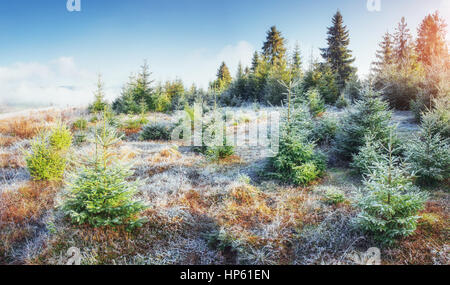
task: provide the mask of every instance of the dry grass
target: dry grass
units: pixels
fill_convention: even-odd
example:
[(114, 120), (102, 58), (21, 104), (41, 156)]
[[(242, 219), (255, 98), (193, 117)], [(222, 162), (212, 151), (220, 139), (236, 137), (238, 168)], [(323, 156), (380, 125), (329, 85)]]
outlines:
[(217, 211), (217, 221), (219, 228), (216, 235), (212, 237), (215, 245), (229, 255), (229, 263), (252, 264), (290, 264), (294, 258), (292, 247), (296, 235), (304, 225), (317, 223), (320, 218), (311, 206), (314, 202), (314, 198), (310, 196), (305, 189), (293, 188), (284, 189), (279, 192), (265, 193), (251, 185), (242, 184), (233, 188), (226, 197)]
[(39, 225), (43, 216), (54, 207), (54, 198), (57, 192), (58, 186), (47, 183), (35, 182), (29, 182), (19, 187), (17, 190), (11, 190), (0, 193), (0, 263), (4, 263), (17, 262), (17, 260), (11, 260), (12, 251), (15, 246), (36, 234), (36, 229)]
[(11, 146), (20, 140), (19, 138), (10, 136), (0, 136), (0, 147), (9, 147)]
[(56, 113), (52, 112), (48, 113), (38, 113), (28, 117), (14, 117), (4, 120), (0, 120), (0, 133), (6, 135), (13, 136), (17, 137), (21, 139), (28, 139), (32, 138), (37, 135), (39, 131), (43, 129), (46, 123), (50, 123), (56, 121)]
[(11, 168), (13, 169), (22, 168), (26, 166), (26, 164), (24, 160), (22, 155), (21, 155), (17, 153), (14, 152), (10, 153), (0, 153), (0, 168)]
[(386, 254), (386, 264), (406, 264), (410, 265), (439, 264), (446, 265), (450, 264), (450, 247), (448, 243), (450, 230), (449, 214), (445, 206), (441, 202), (434, 201), (426, 203), (426, 209), (421, 214), (422, 217), (419, 221), (418, 227), (416, 231), (412, 236), (402, 239), (395, 247), (387, 249)]

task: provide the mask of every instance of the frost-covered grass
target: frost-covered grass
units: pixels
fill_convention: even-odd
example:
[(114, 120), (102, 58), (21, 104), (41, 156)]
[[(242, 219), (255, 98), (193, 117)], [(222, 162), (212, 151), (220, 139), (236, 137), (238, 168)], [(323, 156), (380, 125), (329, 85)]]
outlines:
[[(70, 125), (82, 115), (89, 122), (87, 128), (92, 128), (97, 123), (83, 110), (74, 110), (65, 114), (39, 114), (29, 120), (8, 118), (0, 123), (0, 264), (63, 264), (67, 262), (66, 252), (71, 246), (81, 249), (82, 264), (351, 264), (350, 254), (355, 251), (364, 251), (373, 246), (380, 246), (356, 228), (352, 220), (358, 212), (352, 207), (352, 201), (361, 186), (361, 181), (346, 168), (330, 167), (323, 179), (308, 187), (295, 187), (265, 178), (262, 174), (268, 161), (267, 153), (259, 146), (238, 146), (233, 157), (214, 162), (194, 152), (179, 141), (140, 141), (132, 132), (113, 150), (125, 163), (132, 163), (135, 173), (132, 178), (145, 181), (137, 196), (150, 206), (143, 214), (150, 221), (132, 233), (124, 230), (94, 229), (88, 226), (74, 226), (65, 218), (59, 207), (63, 201), (64, 184), (32, 182), (23, 162), (22, 149), (27, 149), (34, 134), (34, 128), (44, 128), (61, 119)], [(448, 239), (448, 188), (429, 189), (433, 196), (425, 210), (416, 235), (401, 240), (397, 246), (382, 248), (382, 262), (396, 264), (449, 264)], [(263, 116), (256, 117), (250, 108), (234, 109), (239, 112), (230, 125), (237, 136), (248, 142), (249, 128), (268, 119)], [(74, 146), (69, 154), (69, 170), (74, 169), (76, 158), (93, 152), (93, 145), (87, 141)], [(146, 115), (149, 121), (174, 123), (181, 117), (179, 113), (172, 115), (154, 113)], [(401, 114), (393, 119), (400, 123), (399, 130), (407, 133), (417, 129), (407, 115)], [(329, 203), (326, 198), (331, 189), (344, 195), (345, 202)], [(117, 116), (119, 122), (129, 121), (129, 116)], [(343, 111), (332, 110), (331, 115), (341, 117)]]

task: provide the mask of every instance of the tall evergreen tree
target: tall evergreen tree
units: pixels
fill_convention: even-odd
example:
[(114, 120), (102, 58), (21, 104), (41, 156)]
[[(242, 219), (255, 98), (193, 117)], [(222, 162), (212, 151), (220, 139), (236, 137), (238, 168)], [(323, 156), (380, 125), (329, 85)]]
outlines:
[(291, 66), (290, 66), (292, 74), (294, 78), (298, 78), (302, 77), (303, 74), (302, 69), (302, 62), (299, 44), (297, 43), (295, 46), (292, 56), (291, 61)]
[(277, 30), (276, 26), (272, 26), (267, 33), (266, 41), (264, 43), (262, 48), (263, 52), (264, 59), (273, 67), (281, 67), (285, 66), (286, 62), (285, 56), (286, 52), (285, 44), (285, 40), (282, 36), (280, 31)]
[(253, 55), (251, 67), (250, 69), (252, 73), (255, 73), (258, 67), (259, 63), (259, 55), (257, 51), (255, 51)]
[(136, 79), (136, 83), (133, 92), (134, 100), (138, 103), (145, 102), (150, 110), (153, 106), (152, 97), (153, 90), (152, 85), (154, 81), (150, 79), (152, 74), (149, 69), (149, 66), (146, 60), (144, 63), (141, 67), (141, 70)]
[(377, 60), (373, 63), (375, 67), (374, 68), (375, 72), (380, 72), (383, 68), (393, 63), (394, 59), (394, 48), (392, 39), (392, 35), (388, 32), (386, 32), (382, 40), (379, 45), (380, 50), (377, 50), (376, 55)]
[(433, 56), (440, 58), (448, 55), (448, 48), (446, 42), (446, 24), (443, 18), (440, 17), (437, 11), (435, 13), (427, 15), (423, 20), (418, 29), (418, 36), (416, 44), (416, 49), (418, 56), (419, 61), (427, 65), (431, 65)]
[(396, 63), (402, 65), (407, 62), (410, 58), (412, 54), (412, 36), (406, 22), (406, 20), (403, 16), (398, 26), (394, 35), (394, 40), (395, 52), (394, 52)]
[(236, 78), (238, 80), (243, 78), (244, 74), (244, 70), (242, 66), (242, 64), (243, 63), (239, 62), (237, 71)]
[(228, 87), (231, 83), (232, 82), (232, 78), (229, 70), (225, 62), (222, 62), (222, 63), (217, 73), (217, 79), (214, 84), (214, 88), (220, 91), (222, 91)]
[(344, 88), (346, 82), (351, 76), (355, 72), (355, 68), (350, 65), (356, 60), (352, 57), (351, 52), (348, 48), (350, 42), (349, 33), (346, 26), (343, 23), (343, 17), (338, 9), (332, 20), (332, 26), (328, 28), (328, 36), (327, 41), (329, 47), (321, 49), (322, 56), (326, 61), (330, 63), (333, 70), (337, 75), (340, 87), (342, 89)]

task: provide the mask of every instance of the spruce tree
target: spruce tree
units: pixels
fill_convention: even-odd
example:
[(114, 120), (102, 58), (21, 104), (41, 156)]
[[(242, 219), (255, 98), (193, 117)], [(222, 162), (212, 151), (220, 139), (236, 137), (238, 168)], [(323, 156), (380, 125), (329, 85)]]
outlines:
[(92, 105), (89, 106), (88, 109), (91, 113), (103, 112), (107, 104), (105, 100), (104, 85), (101, 74), (99, 74), (98, 77), (97, 84), (97, 88), (95, 92), (94, 93), (95, 99)]
[(376, 51), (376, 55), (377, 61), (374, 62), (374, 69), (376, 72), (380, 72), (381, 70), (387, 66), (392, 64), (394, 59), (394, 49), (393, 45), (392, 36), (389, 32), (386, 32), (384, 36), (382, 41), (379, 45), (380, 49)]
[(229, 70), (225, 62), (222, 62), (222, 63), (217, 73), (217, 79), (214, 84), (214, 88), (220, 91), (222, 91), (228, 87), (231, 83), (232, 82), (232, 78)]
[(151, 86), (154, 81), (150, 79), (150, 78), (152, 74), (149, 70), (149, 67), (147, 61), (144, 61), (144, 63), (141, 67), (141, 70), (137, 77), (135, 87), (133, 92), (134, 100), (134, 101), (138, 104), (143, 101), (147, 103), (147, 104), (150, 110), (151, 109), (153, 104), (152, 99), (153, 88)]
[(448, 48), (446, 42), (446, 25), (444, 20), (440, 17), (437, 11), (434, 13), (426, 16), (420, 25), (418, 32), (418, 36), (416, 44), (416, 50), (418, 54), (419, 61), (427, 65), (431, 65), (433, 57), (441, 57), (448, 56)]
[(262, 48), (263, 52), (264, 59), (273, 67), (282, 67), (286, 65), (286, 58), (285, 60), (286, 49), (284, 45), (285, 44), (285, 40), (275, 26), (272, 26), (267, 33), (266, 41), (264, 43)]
[(387, 141), (392, 128), (390, 124), (390, 121), (392, 114), (388, 107), (388, 103), (382, 100), (379, 93), (374, 91), (369, 87), (366, 88), (361, 95), (362, 99), (355, 102), (354, 108), (350, 109), (343, 119), (341, 128), (336, 138), (336, 149), (342, 158), (347, 159), (351, 159), (353, 155), (357, 155), (365, 143), (365, 138), (368, 134), (375, 140), (383, 144)]
[(322, 57), (329, 63), (330, 63), (333, 70), (337, 75), (339, 83), (341, 90), (345, 87), (345, 83), (351, 76), (355, 72), (355, 68), (350, 65), (356, 60), (352, 57), (351, 52), (348, 48), (350, 42), (349, 33), (346, 26), (343, 23), (343, 18), (340, 12), (341, 11), (337, 11), (332, 20), (332, 26), (328, 28), (328, 36), (327, 41), (329, 47), (321, 49)]
[(398, 26), (394, 35), (394, 43), (395, 49), (394, 54), (396, 63), (402, 66), (409, 61), (412, 55), (412, 44), (411, 46), (412, 38), (409, 28), (408, 28), (405, 17), (402, 18)]
[(251, 67), (250, 69), (252, 73), (255, 73), (258, 67), (259, 63), (259, 55), (257, 51), (255, 51), (253, 55)]
[(291, 72), (294, 78), (298, 79), (298, 78), (302, 77), (303, 74), (302, 69), (302, 62), (299, 44), (297, 43), (295, 46), (292, 56), (291, 63)]

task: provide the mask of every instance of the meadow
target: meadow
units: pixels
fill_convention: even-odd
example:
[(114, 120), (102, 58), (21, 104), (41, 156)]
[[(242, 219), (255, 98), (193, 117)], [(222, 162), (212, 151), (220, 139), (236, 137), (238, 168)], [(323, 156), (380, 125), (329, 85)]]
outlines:
[[(236, 76), (232, 77), (225, 61), (220, 66), (215, 79), (206, 90), (195, 85), (187, 89), (181, 80), (154, 83), (148, 62), (124, 84), (121, 94), (112, 102), (105, 101), (105, 87), (100, 75), (91, 105), (85, 107), (38, 109), (0, 115), (0, 264), (25, 264), (29, 265), (66, 264), (79, 252), (78, 260), (82, 265), (176, 264), (189, 265), (236, 264), (255, 265), (370, 264), (449, 265), (450, 91), (450, 58), (445, 41), (445, 23), (437, 12), (426, 16), (419, 28), (417, 39), (413, 40), (404, 17), (392, 35), (388, 33), (383, 37), (372, 72), (367, 78), (358, 78), (349, 48), (349, 33), (338, 10), (328, 30), (328, 48), (321, 49), (323, 61), (312, 59), (308, 68), (304, 68), (298, 47), (288, 53), (282, 33), (274, 26), (269, 29), (261, 51), (255, 51), (251, 67), (239, 66)], [(256, 143), (256, 138), (270, 141), (269, 145)], [(180, 127), (182, 136), (172, 135)], [(378, 251), (380, 258), (369, 254)], [(275, 122), (270, 114), (277, 114)]]

